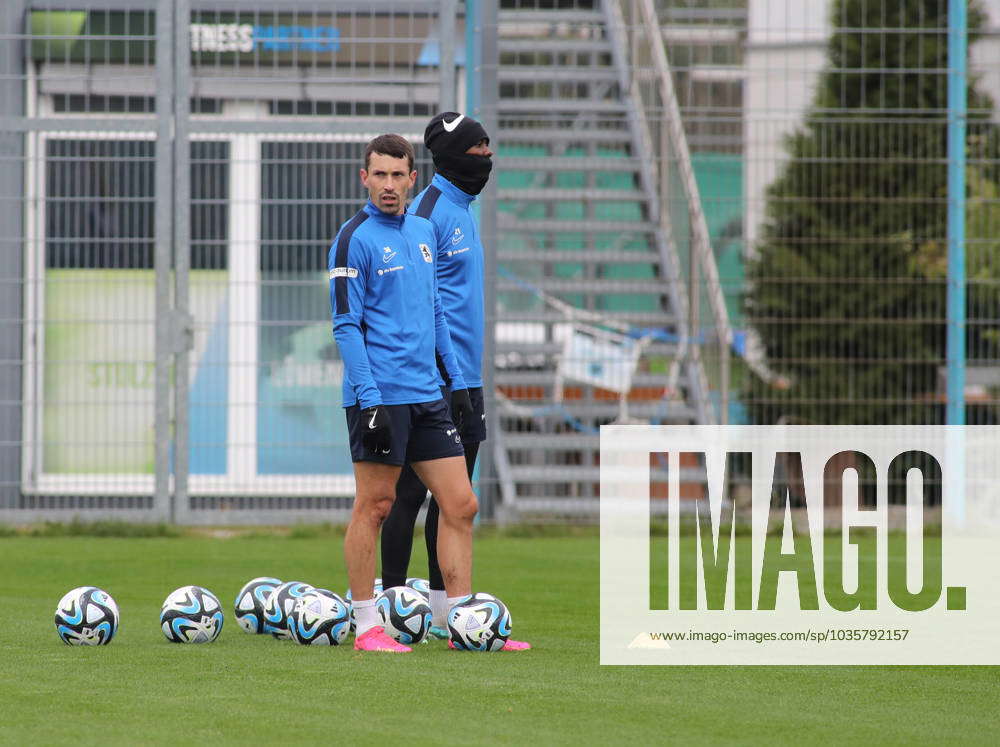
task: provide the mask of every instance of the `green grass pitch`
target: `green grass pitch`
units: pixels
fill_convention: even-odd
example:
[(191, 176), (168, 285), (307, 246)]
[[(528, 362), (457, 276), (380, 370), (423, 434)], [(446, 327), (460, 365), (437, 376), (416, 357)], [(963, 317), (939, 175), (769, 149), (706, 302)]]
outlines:
[[(730, 743), (884, 744), (997, 743), (1000, 672), (997, 668), (841, 667), (601, 667), (598, 663), (598, 541), (593, 536), (520, 538), (487, 535), (476, 540), (476, 588), (501, 596), (512, 609), (515, 637), (533, 642), (535, 651), (487, 655), (452, 652), (440, 641), (420, 646), (409, 656), (358, 654), (351, 647), (311, 648), (242, 633), (231, 614), (233, 597), (244, 582), (260, 574), (302, 580), (341, 592), (347, 587), (339, 537), (296, 538), (275, 536), (147, 538), (0, 537), (0, 742), (7, 744), (287, 744), (305, 740), (333, 744), (589, 744)], [(110, 646), (90, 649), (64, 646), (57, 638), (51, 617), (62, 593), (85, 583), (103, 587), (115, 597), (123, 613), (119, 633)], [(227, 618), (221, 637), (211, 645), (185, 646), (167, 643), (157, 626), (160, 603), (171, 590), (190, 583), (214, 590), (226, 606)], [(413, 572), (426, 572), (425, 564), (415, 561)]]

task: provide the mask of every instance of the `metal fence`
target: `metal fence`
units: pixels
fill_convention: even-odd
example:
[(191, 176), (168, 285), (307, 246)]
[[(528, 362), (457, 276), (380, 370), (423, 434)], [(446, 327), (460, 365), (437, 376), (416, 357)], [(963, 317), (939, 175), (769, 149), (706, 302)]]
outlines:
[[(996, 244), (998, 164), (996, 95), (1000, 3), (969, 3), (968, 134), (956, 153), (948, 150), (949, 122), (962, 114), (949, 105), (949, 74), (962, 74), (961, 61), (949, 61), (949, 9), (966, 6), (944, 0), (861, 2), (838, 1), (789, 4), (751, 3), (745, 49), (744, 154), (746, 273), (744, 320), (774, 377), (741, 376), (741, 398), (748, 418), (761, 422), (856, 423), (942, 423), (945, 419), (948, 270), (949, 219), (966, 232), (967, 303), (958, 310), (967, 349), (965, 389), (967, 423), (995, 423), (999, 380), (997, 338), (1000, 262)], [(967, 204), (963, 210), (949, 184), (964, 149)]]
[[(336, 230), (363, 202), (357, 174), (365, 141), (382, 131), (402, 132), (416, 143), (420, 189), (432, 168), (420, 138), (428, 118), (444, 108), (468, 111), (485, 122), (498, 152), (497, 174), (480, 201), (481, 232), (487, 247), (485, 388), (493, 421), (476, 480), (487, 518), (596, 518), (599, 426), (609, 422), (942, 423), (944, 413), (947, 216), (947, 0), (490, 0), (374, 0), (334, 4), (312, 0), (9, 0), (0, 7), (0, 329), (0, 522), (77, 516), (210, 524), (344, 520), (354, 491), (339, 392), (341, 365), (330, 331), (325, 256)], [(967, 158), (967, 414), (969, 422), (993, 422), (998, 402), (1000, 172), (993, 92), (1000, 91), (1000, 0), (971, 8)]]
[[(365, 144), (375, 134), (396, 130), (418, 143), (427, 118), (464, 93), (454, 65), (456, 32), (454, 2), (369, 2), (335, 6), (323, 2), (15, 2), (3, 6), (6, 161), (4, 198), (5, 242), (4, 345), (3, 521), (79, 517), (226, 523), (345, 519), (354, 487), (338, 390), (342, 369), (331, 337), (326, 253), (338, 227), (359, 209), (365, 195), (357, 177)], [(422, 185), (431, 178), (429, 159), (421, 146), (417, 165)]]

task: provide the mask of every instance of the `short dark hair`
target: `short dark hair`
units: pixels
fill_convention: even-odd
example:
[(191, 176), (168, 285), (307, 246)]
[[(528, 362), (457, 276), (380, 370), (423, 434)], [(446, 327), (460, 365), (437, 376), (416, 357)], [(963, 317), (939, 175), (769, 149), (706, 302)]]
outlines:
[(383, 134), (370, 141), (365, 149), (365, 170), (369, 168), (370, 154), (376, 153), (396, 158), (408, 158), (408, 171), (412, 171), (415, 159), (414, 150), (410, 142), (399, 134)]

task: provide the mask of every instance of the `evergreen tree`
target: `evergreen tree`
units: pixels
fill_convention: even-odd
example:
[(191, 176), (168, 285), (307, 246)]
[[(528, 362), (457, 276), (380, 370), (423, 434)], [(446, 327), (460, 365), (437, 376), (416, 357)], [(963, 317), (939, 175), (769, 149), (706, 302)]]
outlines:
[[(755, 255), (747, 264), (746, 317), (760, 336), (771, 368), (790, 379), (789, 389), (779, 392), (751, 379), (742, 392), (755, 422), (774, 422), (781, 416), (818, 424), (940, 423), (944, 409), (934, 398), (945, 355), (947, 168), (947, 3), (943, 0), (835, 0), (827, 70), (821, 75), (813, 105), (801, 128), (785, 141), (791, 159), (768, 191), (767, 220)], [(968, 94), (969, 115), (969, 270), (968, 307), (971, 315), (1000, 318), (996, 263), (997, 204), (989, 199), (998, 192), (988, 164), (997, 158), (997, 130), (986, 121), (993, 103), (970, 83)], [(970, 327), (969, 351), (974, 356), (998, 358), (994, 328)], [(983, 18), (976, 6), (969, 13), (970, 31), (980, 28)]]

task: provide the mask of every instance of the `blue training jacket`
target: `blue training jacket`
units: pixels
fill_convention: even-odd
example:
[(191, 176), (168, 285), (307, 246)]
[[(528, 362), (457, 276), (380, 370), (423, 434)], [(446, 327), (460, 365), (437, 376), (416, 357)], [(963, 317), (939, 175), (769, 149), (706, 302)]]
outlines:
[(465, 192), (439, 174), (435, 174), (429, 186), (419, 193), (409, 208), (411, 214), (428, 219), (433, 223), (437, 237), (437, 281), (442, 304), (458, 364), (468, 387), (482, 387), (482, 361), (484, 326), (483, 276), (484, 252), (479, 233), (470, 205), (477, 198)]
[(467, 387), (455, 357), (437, 290), (433, 248), (437, 243), (432, 223), (415, 215), (386, 216), (370, 200), (358, 214), (341, 226), (328, 255), (333, 331), (344, 365), (342, 405), (346, 407), (358, 403), (362, 407), (429, 402), (441, 399), (436, 361), (436, 352), (458, 389)]

